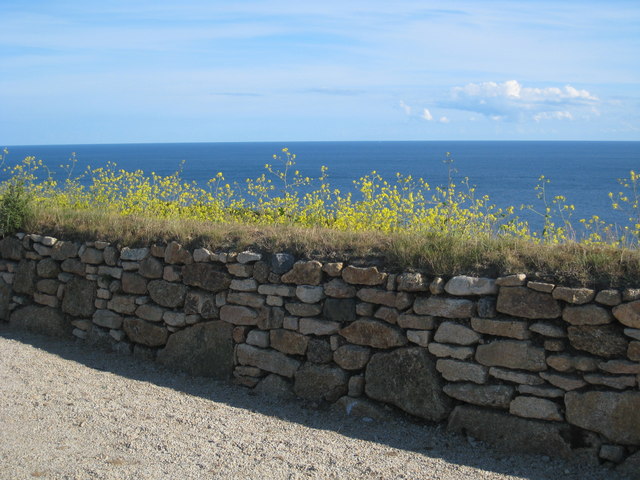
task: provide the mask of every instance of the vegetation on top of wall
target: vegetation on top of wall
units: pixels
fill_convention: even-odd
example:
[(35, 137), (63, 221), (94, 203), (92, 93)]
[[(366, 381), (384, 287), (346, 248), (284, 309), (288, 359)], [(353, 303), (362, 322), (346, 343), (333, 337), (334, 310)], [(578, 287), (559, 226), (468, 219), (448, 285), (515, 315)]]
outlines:
[(61, 181), (41, 161), (29, 156), (20, 164), (7, 169), (8, 179), (0, 185), (0, 211), (21, 212), (6, 216), (1, 226), (3, 234), (20, 229), (78, 239), (102, 239), (130, 245), (175, 239), (187, 244), (210, 247), (215, 250), (253, 247), (265, 251), (289, 251), (301, 256), (341, 259), (379, 259), (392, 267), (418, 270), (437, 275), (469, 274), (498, 275), (520, 272), (574, 284), (640, 286), (640, 254), (637, 247), (640, 234), (640, 176), (632, 171), (629, 178), (620, 182), (625, 191), (610, 195), (613, 208), (628, 211), (628, 225), (610, 225), (595, 216), (577, 221), (581, 228), (575, 228), (571, 218), (573, 208), (562, 195), (547, 199), (546, 179), (542, 176), (536, 191), (540, 205), (523, 207), (541, 215), (542, 227), (537, 230), (516, 215), (516, 207), (497, 208), (486, 195), (479, 198), (467, 178), (456, 180), (449, 155), (445, 160), (450, 177), (447, 186), (432, 188), (426, 181), (398, 174), (392, 183), (374, 172), (354, 182), (355, 192), (344, 192), (330, 187), (325, 166), (317, 180), (302, 176), (295, 168), (295, 155), (285, 149), (273, 159), (278, 165), (265, 164), (265, 173), (241, 186), (228, 184), (220, 172), (203, 187), (181, 179), (180, 171), (168, 176), (119, 169), (112, 163), (100, 168), (90, 168), (74, 177), (75, 157), (66, 168), (68, 174)]

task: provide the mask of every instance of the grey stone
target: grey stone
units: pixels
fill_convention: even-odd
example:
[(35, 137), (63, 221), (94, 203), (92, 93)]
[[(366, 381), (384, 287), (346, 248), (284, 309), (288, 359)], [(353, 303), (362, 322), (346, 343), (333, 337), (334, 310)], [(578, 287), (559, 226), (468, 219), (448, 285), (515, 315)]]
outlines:
[(305, 303), (317, 303), (321, 301), (325, 296), (323, 287), (319, 286), (303, 285), (298, 285), (296, 288), (296, 297), (301, 301)]
[(331, 335), (337, 333), (340, 327), (339, 323), (315, 318), (301, 318), (299, 321), (299, 332), (304, 335), (315, 335), (319, 336), (326, 335)]
[(331, 343), (323, 339), (319, 338), (310, 337), (309, 340), (306, 353), (307, 360), (315, 363), (322, 364), (331, 362), (333, 355)]
[(570, 458), (572, 454), (571, 446), (568, 439), (570, 435), (569, 429), (562, 424), (521, 418), (493, 410), (474, 407), (464, 405), (456, 407), (449, 418), (448, 430), (457, 433), (464, 433), (494, 446), (502, 451), (541, 454), (556, 457)]
[(432, 421), (440, 421), (448, 416), (451, 406), (450, 400), (442, 392), (442, 382), (431, 357), (424, 349), (417, 347), (410, 347), (397, 349), (387, 353), (378, 353), (372, 356), (366, 369), (365, 376), (365, 392), (369, 398), (392, 404), (413, 415)]
[(154, 302), (164, 307), (175, 308), (182, 305), (186, 296), (187, 288), (185, 285), (168, 282), (164, 280), (152, 280), (149, 283), (147, 288), (151, 297)]
[(378, 305), (385, 305), (391, 307), (395, 306), (397, 297), (395, 292), (370, 288), (360, 288), (357, 293), (357, 297), (361, 300), (370, 303)]
[(515, 390), (513, 386), (505, 385), (478, 385), (470, 383), (454, 383), (443, 386), (443, 392), (451, 397), (464, 402), (476, 405), (507, 409)]
[(346, 283), (342, 280), (338, 278), (335, 278), (330, 281), (324, 285), (324, 293), (329, 297), (344, 299), (352, 298), (356, 296), (356, 288), (353, 286)]
[(525, 340), (530, 337), (529, 326), (527, 321), (512, 319), (486, 319), (473, 317), (471, 321), (472, 328), (477, 332), (488, 335), (505, 337)]
[(249, 365), (257, 367), (263, 370), (283, 376), (291, 379), (300, 366), (300, 362), (278, 351), (269, 349), (262, 349), (243, 343), (236, 346), (236, 353), (238, 361), (241, 365)]
[(45, 258), (37, 263), (37, 274), (39, 277), (52, 279), (57, 277), (61, 270), (58, 262), (50, 258)]
[(12, 236), (8, 236), (0, 241), (0, 255), (3, 259), (10, 260), (18, 261), (22, 259), (23, 249), (22, 243), (16, 238)]
[(510, 402), (509, 413), (521, 417), (552, 421), (563, 421), (564, 419), (560, 411), (560, 406), (556, 403), (550, 400), (528, 396), (518, 396)]
[(104, 259), (103, 252), (100, 250), (93, 248), (86, 248), (80, 254), (80, 259), (83, 263), (88, 264), (97, 265), (103, 263)]
[(323, 308), (323, 317), (327, 320), (341, 323), (348, 322), (352, 322), (356, 320), (356, 300), (352, 298), (329, 298), (325, 300)]
[(187, 315), (191, 315), (196, 314), (200, 315), (205, 319), (214, 319), (219, 317), (219, 311), (216, 302), (215, 295), (210, 293), (193, 290), (190, 290), (185, 296), (184, 310)]
[(627, 351), (627, 357), (631, 360), (638, 362), (640, 362), (640, 342), (636, 341), (632, 341), (631, 343), (630, 341)]
[(194, 262), (202, 263), (203, 262), (207, 262), (211, 260), (212, 252), (205, 248), (198, 248), (194, 250), (193, 255)]
[(72, 242), (66, 241), (58, 241), (51, 247), (51, 257), (55, 260), (62, 261), (68, 258), (77, 257), (79, 249), (79, 245)]
[(67, 283), (61, 308), (66, 313), (73, 316), (82, 317), (88, 317), (92, 315), (95, 310), (94, 302), (97, 294), (97, 283), (92, 281), (76, 277)]
[(444, 288), (447, 293), (458, 296), (483, 295), (489, 295), (498, 293), (498, 288), (494, 279), (473, 277), (461, 275), (452, 278), (447, 282)]
[(497, 316), (496, 303), (496, 298), (492, 296), (490, 297), (483, 297), (478, 300), (477, 305), (477, 313), (478, 317), (483, 318), (493, 318)]
[(37, 279), (36, 270), (36, 262), (34, 261), (22, 259), (18, 264), (15, 274), (13, 285), (14, 292), (18, 293), (22, 293), (30, 295), (34, 294)]
[(415, 300), (413, 308), (415, 313), (421, 315), (428, 315), (449, 318), (471, 318), (475, 313), (475, 302), (465, 299), (444, 298), (442, 297), (433, 296), (426, 298), (420, 297)]
[(106, 328), (113, 329), (118, 329), (122, 327), (123, 321), (123, 316), (120, 315), (112, 311), (108, 310), (101, 309), (96, 311), (93, 315), (92, 319), (93, 323), (99, 326)]
[(294, 389), (294, 393), (301, 398), (319, 401), (322, 400), (333, 402), (347, 393), (348, 389), (348, 375), (342, 369), (326, 365), (318, 365), (313, 363), (307, 362), (295, 373)]
[(601, 385), (616, 389), (622, 390), (636, 386), (637, 382), (637, 377), (634, 375), (628, 375), (614, 376), (603, 374), (592, 374), (584, 374), (584, 380), (591, 384), (597, 385)]
[(109, 300), (107, 308), (119, 313), (124, 314), (133, 314), (136, 310), (137, 306), (135, 302), (136, 297), (127, 295), (114, 295), (111, 300)]
[(365, 367), (371, 355), (371, 351), (369, 348), (365, 347), (347, 344), (340, 347), (333, 353), (333, 360), (342, 368), (346, 370), (359, 370)]
[(428, 344), (428, 352), (437, 357), (449, 357), (461, 360), (466, 360), (471, 358), (474, 354), (475, 350), (471, 347), (456, 346), (437, 343), (432, 342)]
[(118, 258), (118, 252), (115, 247), (114, 247), (110, 245), (104, 248), (103, 252), (104, 262), (109, 266), (115, 266), (117, 262)]
[(496, 307), (499, 312), (514, 316), (535, 319), (549, 319), (561, 317), (561, 308), (559, 303), (550, 295), (546, 293), (534, 291), (525, 287), (501, 287), (499, 293)]
[(542, 385), (519, 385), (517, 388), (519, 393), (536, 396), (536, 397), (553, 398), (560, 398), (564, 397), (565, 391), (559, 388), (555, 388), (550, 386)]
[(555, 286), (555, 285), (550, 283), (533, 281), (530, 281), (526, 283), (528, 288), (539, 292), (550, 293), (554, 290)]
[(32, 305), (18, 308), (11, 313), (9, 320), (11, 324), (21, 329), (28, 330), (37, 333), (55, 337), (70, 337), (73, 328), (69, 320), (57, 309), (46, 306), (39, 306)]
[(501, 286), (509, 287), (514, 286), (523, 286), (526, 281), (526, 274), (522, 273), (517, 273), (519, 274), (515, 274), (499, 277), (496, 280), (496, 285)]
[(259, 308), (264, 306), (266, 302), (265, 297), (255, 293), (251, 292), (243, 292), (229, 291), (226, 297), (226, 302), (241, 305), (248, 306), (254, 308)]
[(416, 344), (423, 347), (427, 347), (431, 340), (432, 332), (427, 330), (407, 330), (406, 334), (408, 341)]
[(620, 474), (624, 475), (631, 480), (636, 480), (640, 479), (640, 451), (636, 452), (628, 457), (616, 468), (616, 472)]
[(537, 322), (529, 326), (530, 331), (534, 332), (547, 337), (558, 338), (563, 338), (567, 336), (565, 329), (557, 325), (547, 322)]
[(201, 288), (208, 291), (215, 292), (225, 291), (231, 285), (231, 278), (227, 273), (220, 271), (216, 265), (203, 263), (187, 264), (183, 269), (183, 280), (185, 284)]
[(244, 292), (256, 292), (258, 287), (256, 280), (252, 278), (245, 278), (243, 279), (232, 279), (229, 286), (229, 289)]
[(588, 384), (581, 378), (576, 376), (565, 375), (547, 372), (542, 372), (538, 375), (542, 378), (551, 384), (557, 387), (567, 391), (575, 390), (583, 387)]
[(9, 321), (9, 307), (12, 300), (12, 291), (11, 286), (7, 284), (0, 280), (0, 321)]
[(269, 284), (265, 285), (260, 285), (258, 288), (258, 294), (277, 296), (286, 297), (291, 297), (295, 296), (295, 287), (287, 285), (272, 285)]
[(264, 309), (256, 310), (249, 307), (236, 305), (225, 305), (220, 308), (220, 319), (234, 325), (257, 325), (260, 318), (269, 314)]
[(354, 375), (349, 379), (348, 390), (348, 395), (351, 397), (358, 397), (362, 396), (364, 392), (365, 382), (364, 375)]
[(443, 376), (446, 380), (454, 382), (471, 382), (481, 384), (486, 383), (488, 376), (488, 369), (480, 365), (474, 363), (464, 362), (458, 360), (448, 359), (439, 359), (436, 364), (436, 368)]
[(274, 307), (273, 308), (267, 309), (262, 308), (259, 310), (261, 314), (259, 315), (257, 325), (259, 329), (266, 330), (277, 329), (282, 328), (284, 320), (285, 314), (284, 310), (280, 308)]
[(598, 303), (609, 306), (614, 306), (619, 305), (622, 301), (621, 293), (617, 290), (609, 289), (607, 290), (602, 290), (596, 295), (595, 300)]
[(276, 374), (269, 374), (253, 389), (258, 393), (279, 399), (292, 400), (295, 396), (292, 391), (292, 387), (291, 383), (281, 376)]
[(568, 335), (570, 343), (575, 349), (586, 351), (595, 355), (604, 357), (625, 356), (628, 345), (628, 341), (619, 329), (614, 325), (604, 325), (596, 326), (587, 325), (583, 326), (572, 326), (568, 328)]
[(179, 243), (175, 242), (170, 242), (167, 246), (164, 253), (164, 257), (165, 263), (170, 264), (183, 264), (185, 265), (193, 263), (193, 258), (189, 251), (183, 248)]
[(150, 323), (134, 317), (128, 317), (124, 319), (123, 328), (129, 339), (133, 342), (150, 347), (156, 347), (164, 345), (167, 341), (168, 336), (168, 332), (165, 327)]
[(407, 340), (400, 329), (381, 321), (370, 319), (362, 320), (357, 320), (339, 331), (340, 335), (346, 339), (350, 343), (384, 349), (406, 345)]
[(262, 259), (262, 255), (259, 253), (248, 251), (244, 251), (240, 253), (239, 253), (237, 257), (237, 261), (241, 264), (252, 263), (256, 262)]
[(317, 316), (321, 314), (323, 309), (322, 305), (317, 304), (295, 303), (286, 303), (285, 308), (290, 315), (302, 317), (312, 317)]
[(397, 323), (401, 328), (417, 330), (432, 330), (435, 326), (435, 322), (434, 317), (430, 316), (423, 316), (407, 314), (403, 314), (398, 316)]
[(79, 259), (75, 258), (69, 258), (62, 261), (61, 266), (62, 271), (79, 275), (84, 275), (86, 267)]
[(170, 335), (164, 349), (159, 351), (157, 357), (158, 362), (169, 367), (183, 371), (195, 376), (202, 376), (220, 379), (230, 379), (233, 366), (233, 355), (232, 326), (221, 321), (212, 321), (191, 326)]
[(398, 276), (398, 291), (415, 292), (424, 292), (428, 291), (428, 282), (426, 278), (423, 274), (419, 273), (403, 273)]
[(620, 463), (624, 458), (626, 452), (624, 447), (616, 445), (609, 445), (605, 444), (600, 447), (599, 453), (599, 457), (605, 460), (610, 461), (614, 463)]
[(609, 373), (616, 374), (636, 374), (640, 375), (640, 363), (634, 361), (620, 360), (610, 360), (608, 361), (599, 363), (598, 366), (599, 369)]
[(491, 367), (489, 370), (489, 375), (499, 379), (519, 384), (534, 385), (539, 385), (545, 382), (538, 376), (533, 374), (510, 370), (498, 367)]
[(476, 361), (487, 366), (494, 366), (535, 371), (541, 371), (546, 370), (545, 354), (544, 349), (534, 346), (529, 342), (525, 342), (509, 340), (500, 340), (487, 344), (478, 346), (476, 350)]
[(442, 322), (438, 328), (435, 334), (434, 340), (440, 343), (444, 343), (462, 345), (472, 345), (478, 343), (481, 337), (480, 335), (471, 329), (463, 325), (452, 322)]
[(565, 396), (566, 416), (569, 423), (585, 429), (597, 432), (603, 435), (613, 442), (624, 445), (640, 445), (640, 392), (623, 392), (617, 393), (592, 391), (583, 393), (575, 392), (568, 392)]
[(162, 277), (163, 273), (164, 267), (161, 261), (153, 257), (148, 257), (140, 262), (138, 272), (141, 275), (147, 278), (154, 279), (158, 279)]
[(56, 294), (61, 283), (56, 280), (50, 279), (45, 279), (37, 281), (36, 287), (39, 292), (51, 295), (56, 295)]
[(166, 311), (163, 315), (163, 320), (168, 326), (173, 327), (184, 327), (186, 324), (186, 316), (184, 312)]
[(285, 253), (276, 253), (270, 257), (269, 261), (269, 265), (272, 272), (278, 275), (282, 275), (292, 269), (295, 259), (292, 255)]
[(160, 322), (164, 313), (164, 309), (156, 305), (150, 304), (145, 304), (137, 307), (135, 314), (139, 317), (145, 320), (156, 322)]
[(640, 340), (640, 329), (625, 328), (623, 331), (625, 335), (630, 337), (636, 340)]
[(147, 294), (147, 288), (148, 280), (142, 276), (136, 273), (128, 272), (123, 272), (122, 279), (122, 288), (123, 292), (132, 294), (143, 295)]

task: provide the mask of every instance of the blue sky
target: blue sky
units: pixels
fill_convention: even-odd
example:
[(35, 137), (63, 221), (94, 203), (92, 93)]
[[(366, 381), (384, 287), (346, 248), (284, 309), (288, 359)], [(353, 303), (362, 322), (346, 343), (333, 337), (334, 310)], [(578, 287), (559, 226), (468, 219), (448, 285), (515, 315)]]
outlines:
[(467, 2), (326, 0), (322, 2), (278, 1), (179, 1), (4, 0), (0, 2), (0, 145), (158, 142), (354, 140), (640, 140), (640, 3), (636, 1), (473, 1)]

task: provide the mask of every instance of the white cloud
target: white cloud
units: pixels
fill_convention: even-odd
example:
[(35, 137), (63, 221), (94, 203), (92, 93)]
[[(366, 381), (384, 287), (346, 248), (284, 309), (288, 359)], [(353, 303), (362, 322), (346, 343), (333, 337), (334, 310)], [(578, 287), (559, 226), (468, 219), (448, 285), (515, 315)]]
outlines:
[(430, 109), (424, 108), (421, 116), (424, 120), (431, 121), (433, 120), (433, 116), (429, 110)]
[(597, 111), (597, 107), (600, 102), (599, 98), (586, 90), (567, 85), (563, 87), (525, 87), (516, 80), (511, 80), (501, 83), (492, 82), (470, 83), (461, 87), (454, 87), (451, 91), (450, 99), (439, 104), (448, 108), (479, 113), (497, 121), (505, 120), (518, 121), (533, 120), (537, 122), (545, 120), (572, 120), (584, 113)]
[(439, 122), (445, 124), (450, 123), (450, 119), (448, 117), (444, 116), (442, 116), (441, 118), (440, 116)]
[(406, 115), (409, 116), (412, 114), (412, 107), (408, 105), (403, 101), (401, 100), (399, 103), (400, 106), (403, 110)]

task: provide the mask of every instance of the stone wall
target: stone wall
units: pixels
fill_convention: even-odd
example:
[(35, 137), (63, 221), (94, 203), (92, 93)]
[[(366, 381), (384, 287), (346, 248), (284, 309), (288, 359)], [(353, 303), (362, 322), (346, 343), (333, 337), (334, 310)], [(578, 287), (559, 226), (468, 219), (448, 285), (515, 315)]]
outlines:
[(462, 432), (505, 449), (564, 456), (582, 453), (602, 462), (625, 463), (628, 469), (640, 465), (640, 289), (595, 291), (528, 280), (523, 273), (495, 279), (467, 277), (429, 278), (418, 272), (388, 273), (374, 267), (298, 260), (285, 253), (214, 253), (202, 248), (191, 252), (176, 243), (139, 248), (121, 248), (99, 241), (80, 244), (38, 235), (20, 235), (0, 241), (0, 318), (22, 328), (57, 336), (74, 336), (87, 343), (146, 358), (198, 375), (230, 380), (275, 395), (300, 397), (315, 403), (332, 402), (350, 414), (382, 418), (391, 406), (427, 421), (445, 422), (451, 431)]

